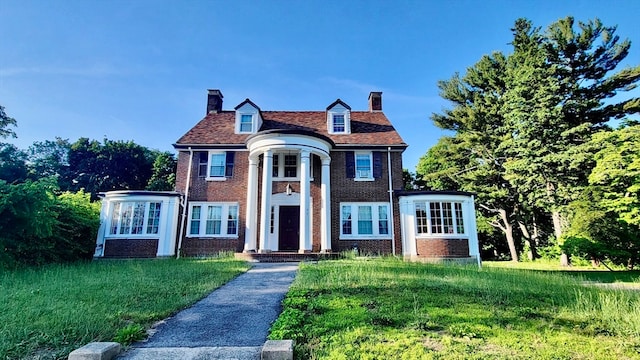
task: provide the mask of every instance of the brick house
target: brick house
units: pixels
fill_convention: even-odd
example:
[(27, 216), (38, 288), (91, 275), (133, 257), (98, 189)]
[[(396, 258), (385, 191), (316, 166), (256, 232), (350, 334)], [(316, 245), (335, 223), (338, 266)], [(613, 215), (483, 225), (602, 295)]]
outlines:
[[(264, 111), (248, 98), (230, 110), (223, 110), (223, 94), (218, 90), (208, 90), (206, 116), (173, 144), (178, 153), (176, 192), (153, 193), (132, 191), (129, 199), (121, 199), (128, 192), (106, 193), (103, 200), (102, 223), (95, 256), (199, 256), (225, 251), (252, 253), (294, 252), (299, 253), (326, 253), (357, 249), (360, 253), (402, 255), (408, 258), (450, 258), (479, 260), (473, 194), (458, 192), (403, 192), (402, 155), (407, 146), (382, 111), (382, 92), (370, 92), (367, 111), (353, 111), (349, 105), (339, 99), (320, 111)], [(172, 228), (163, 235), (145, 233), (154, 207), (160, 208), (158, 218), (166, 212), (168, 221), (159, 225), (158, 233), (166, 226)], [(181, 197), (180, 208), (155, 205), (143, 196)], [(138, 224), (136, 234), (132, 234), (134, 223)], [(136, 223), (135, 206), (139, 208)]]

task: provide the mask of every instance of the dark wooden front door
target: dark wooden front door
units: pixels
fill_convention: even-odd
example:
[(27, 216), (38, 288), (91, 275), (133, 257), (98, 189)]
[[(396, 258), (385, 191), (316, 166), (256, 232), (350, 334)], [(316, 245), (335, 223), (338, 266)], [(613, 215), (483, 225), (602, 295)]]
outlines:
[(298, 250), (299, 244), (300, 206), (279, 206), (279, 251), (294, 251)]

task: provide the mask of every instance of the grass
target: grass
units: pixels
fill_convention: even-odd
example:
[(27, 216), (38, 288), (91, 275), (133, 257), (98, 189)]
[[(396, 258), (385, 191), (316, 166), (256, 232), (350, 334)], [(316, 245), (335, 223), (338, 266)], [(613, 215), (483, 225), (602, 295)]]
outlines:
[(410, 263), (392, 259), (367, 260), (345, 260), (303, 265), (284, 302), (284, 310), (272, 328), (270, 339), (296, 339), (296, 358), (301, 359), (610, 359), (640, 359), (640, 292), (584, 287), (582, 278), (558, 272), (523, 270), (493, 267), (483, 268)]
[(146, 329), (156, 321), (160, 320), (193, 303), (247, 269), (248, 264), (228, 258), (212, 259), (109, 260), (67, 265), (53, 265), (35, 269), (24, 269), (0, 273), (0, 303), (2, 307), (0, 314), (0, 359), (65, 359), (70, 351), (92, 341), (112, 341), (116, 338), (126, 343), (140, 337), (140, 328)]

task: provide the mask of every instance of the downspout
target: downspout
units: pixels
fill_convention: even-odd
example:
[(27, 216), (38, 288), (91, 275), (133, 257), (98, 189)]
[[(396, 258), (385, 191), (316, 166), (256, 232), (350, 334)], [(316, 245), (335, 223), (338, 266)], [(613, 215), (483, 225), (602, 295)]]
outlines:
[(394, 225), (395, 217), (394, 219), (393, 192), (392, 180), (391, 159), (391, 147), (388, 147), (387, 151), (388, 159), (388, 174), (389, 188), (388, 193), (389, 191), (390, 213), (390, 229), (392, 237), (391, 239), (392, 247), (392, 255), (396, 256), (395, 236)]
[(193, 151), (191, 147), (188, 148), (190, 154), (189, 157), (189, 164), (187, 172), (187, 179), (185, 187), (185, 194), (181, 197), (182, 215), (179, 238), (178, 240), (177, 259), (179, 259), (181, 254), (182, 239), (183, 239), (186, 220), (187, 214), (187, 205), (190, 185), (191, 179), (191, 172), (193, 165)]

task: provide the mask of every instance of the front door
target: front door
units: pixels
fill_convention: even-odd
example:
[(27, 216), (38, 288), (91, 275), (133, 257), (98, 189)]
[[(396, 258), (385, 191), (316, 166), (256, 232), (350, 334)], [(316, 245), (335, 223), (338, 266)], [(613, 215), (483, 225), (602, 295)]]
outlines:
[(279, 206), (279, 250), (282, 251), (297, 251), (299, 246), (299, 236), (300, 214), (300, 206)]

